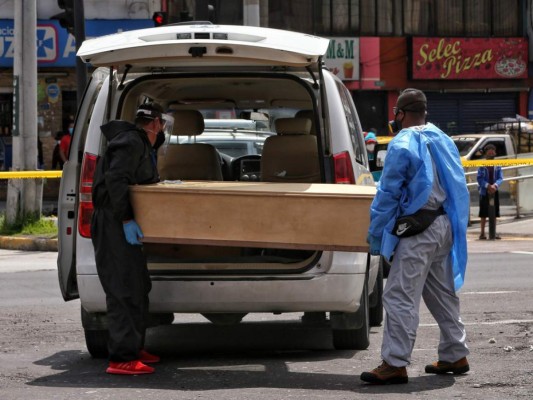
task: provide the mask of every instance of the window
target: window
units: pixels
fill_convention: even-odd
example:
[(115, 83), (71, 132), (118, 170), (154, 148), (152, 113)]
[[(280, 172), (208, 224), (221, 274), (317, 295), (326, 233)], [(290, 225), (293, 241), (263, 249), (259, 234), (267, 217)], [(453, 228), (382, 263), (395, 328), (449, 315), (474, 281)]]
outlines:
[(363, 152), (364, 144), (362, 138), (362, 132), (360, 132), (360, 127), (357, 122), (358, 120), (357, 113), (349, 92), (345, 86), (340, 82), (336, 82), (337, 86), (343, 106), (344, 112), (346, 119), (356, 159), (360, 164), (363, 164), (364, 156)]
[(271, 27), (290, 29), (326, 36), (386, 36), (390, 35), (401, 36), (472, 36), (476, 37), (491, 36), (510, 37), (523, 35), (523, 17), (521, 12), (524, 2), (515, 0), (311, 0), (307, 1), (299, 0), (286, 1), (280, 0), (269, 0), (269, 23)]
[(313, 6), (316, 0), (312, 1), (304, 0), (293, 0), (289, 1), (283, 0), (268, 0), (268, 26), (272, 28), (283, 29), (306, 33), (311, 33), (314, 31), (313, 24)]
[(0, 136), (11, 136), (12, 125), (13, 123), (12, 119), (13, 113), (12, 109), (13, 107), (13, 103), (12, 94), (0, 94)]

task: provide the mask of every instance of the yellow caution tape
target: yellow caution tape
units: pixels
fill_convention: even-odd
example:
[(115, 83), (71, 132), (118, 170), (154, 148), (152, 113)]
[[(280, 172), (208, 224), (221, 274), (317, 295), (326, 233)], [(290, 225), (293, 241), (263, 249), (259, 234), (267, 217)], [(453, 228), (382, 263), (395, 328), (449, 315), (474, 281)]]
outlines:
[[(0, 179), (24, 179), (47, 178), (62, 178), (62, 170), (50, 170), (48, 171), (42, 170), (36, 171), (10, 171), (0, 172)], [(462, 164), (464, 168), (494, 166), (514, 166), (533, 165), (533, 159), (503, 159), (487, 160), (484, 159), (472, 161), (462, 160)]]
[(40, 170), (38, 171), (12, 171), (0, 172), (0, 179), (22, 179), (43, 178), (61, 178), (62, 174), (62, 170), (52, 170), (48, 171)]
[(470, 167), (477, 167), (500, 166), (514, 166), (533, 165), (533, 159), (529, 159), (523, 158), (525, 159), (500, 159), (486, 160), (486, 159), (471, 161), (463, 160), (462, 163), (463, 167), (467, 168)]

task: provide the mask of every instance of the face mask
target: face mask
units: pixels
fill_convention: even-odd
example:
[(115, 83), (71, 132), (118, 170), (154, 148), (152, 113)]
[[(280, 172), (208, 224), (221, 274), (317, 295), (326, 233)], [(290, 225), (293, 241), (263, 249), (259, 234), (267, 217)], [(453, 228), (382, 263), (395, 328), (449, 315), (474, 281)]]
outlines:
[(69, 134), (73, 135), (72, 134), (73, 132), (73, 128), (71, 127), (70, 127), (68, 129)]
[(394, 134), (398, 133), (401, 129), (401, 122), (396, 121), (396, 119), (389, 121), (389, 130)]

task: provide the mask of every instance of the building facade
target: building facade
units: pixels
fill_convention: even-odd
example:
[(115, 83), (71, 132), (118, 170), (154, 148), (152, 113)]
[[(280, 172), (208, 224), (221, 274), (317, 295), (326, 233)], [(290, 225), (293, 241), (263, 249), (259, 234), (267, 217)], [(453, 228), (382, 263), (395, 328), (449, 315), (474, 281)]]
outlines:
[[(220, 0), (84, 0), (87, 38), (116, 32), (153, 26), (152, 15), (154, 11), (167, 11), (169, 23), (207, 19), (220, 24), (245, 24), (246, 6), (256, 6), (261, 26), (298, 31), (330, 38), (331, 42), (324, 62), (339, 76), (351, 92), (358, 109), (364, 130), (375, 128), (379, 134), (387, 134), (387, 121), (392, 119), (392, 108), (401, 90), (407, 87), (416, 87), (425, 91), (429, 101), (429, 120), (451, 134), (477, 131), (483, 122), (517, 115), (533, 117), (530, 95), (531, 44), (528, 38), (531, 31), (532, 0)], [(38, 110), (39, 136), (43, 144), (45, 169), (50, 168), (55, 133), (64, 130), (76, 111), (76, 97), (75, 40), (52, 16), (61, 12), (56, 0), (38, 1)], [(9, 143), (12, 125), (13, 79), (13, 5), (13, 0), (7, 0), (0, 10), (0, 133), (5, 143)]]

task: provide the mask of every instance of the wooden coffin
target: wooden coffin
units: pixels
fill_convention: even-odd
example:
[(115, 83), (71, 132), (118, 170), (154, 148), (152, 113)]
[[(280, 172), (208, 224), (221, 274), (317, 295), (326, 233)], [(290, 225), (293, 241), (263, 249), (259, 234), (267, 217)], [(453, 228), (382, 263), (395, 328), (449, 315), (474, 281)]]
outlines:
[(375, 187), (351, 185), (290, 183), (200, 182), (189, 182), (131, 186), (131, 199), (136, 219), (144, 234), (143, 242), (160, 243), (201, 244), (224, 246), (319, 250), (368, 251), (366, 239), (369, 222), (369, 208), (375, 193)]

